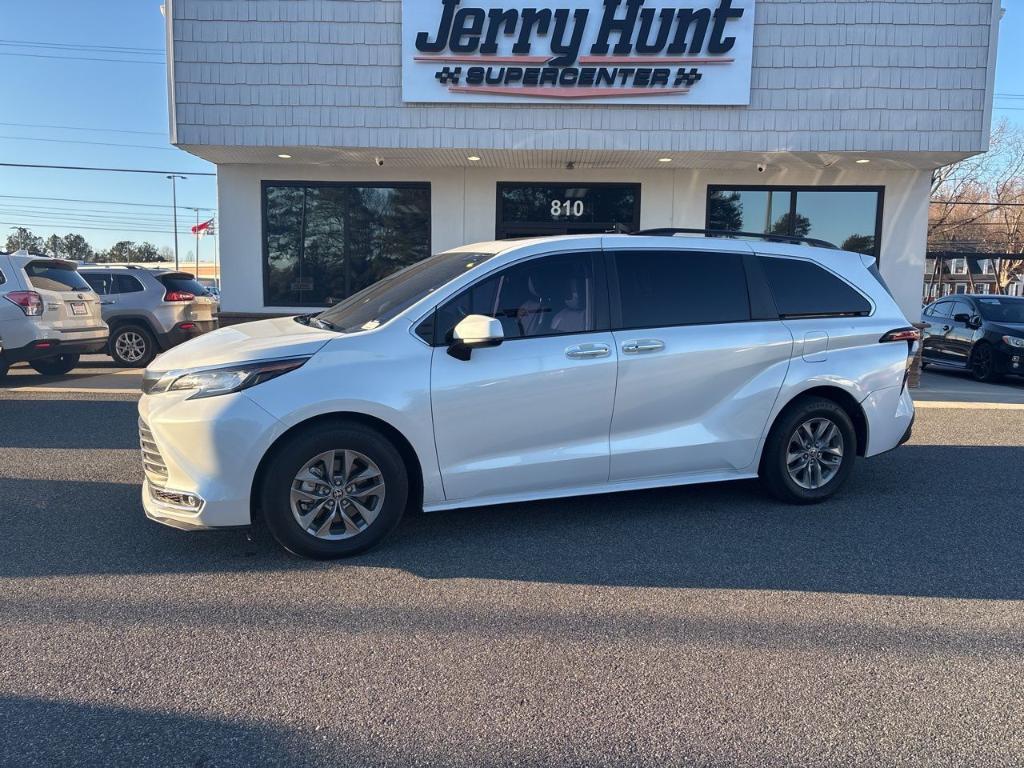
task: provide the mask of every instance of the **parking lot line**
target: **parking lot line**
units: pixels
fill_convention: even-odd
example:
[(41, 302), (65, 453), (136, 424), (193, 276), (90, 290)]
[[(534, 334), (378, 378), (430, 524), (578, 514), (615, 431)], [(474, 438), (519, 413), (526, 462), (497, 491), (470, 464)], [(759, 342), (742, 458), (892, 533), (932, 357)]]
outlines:
[(961, 401), (919, 401), (915, 400), (915, 407), (919, 409), (948, 409), (971, 410), (1008, 410), (1013, 411), (1024, 410), (1024, 403), (969, 402)]

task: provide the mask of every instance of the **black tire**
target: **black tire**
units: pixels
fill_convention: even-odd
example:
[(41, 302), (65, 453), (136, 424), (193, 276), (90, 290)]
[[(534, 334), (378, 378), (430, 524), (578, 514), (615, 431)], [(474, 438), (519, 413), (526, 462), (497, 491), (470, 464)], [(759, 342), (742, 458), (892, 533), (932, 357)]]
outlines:
[[(801, 397), (790, 404), (780, 415), (769, 433), (761, 464), (760, 477), (767, 490), (779, 500), (796, 504), (810, 504), (822, 502), (835, 494), (847, 480), (852, 472), (858, 448), (855, 429), (847, 412), (834, 401), (819, 397)], [(788, 448), (801, 426), (818, 419), (827, 420), (834, 424), (842, 438), (842, 456), (834, 475), (818, 488), (804, 488), (791, 476), (787, 462)]]
[(146, 328), (140, 325), (130, 324), (119, 326), (111, 333), (109, 341), (109, 354), (120, 366), (144, 368), (153, 360), (157, 353), (156, 342), (151, 332)]
[(999, 381), (1002, 377), (996, 370), (995, 351), (989, 343), (980, 342), (973, 348), (969, 367), (974, 380), (985, 383), (993, 383)]
[[(409, 483), (407, 469), (400, 453), (390, 441), (374, 429), (360, 424), (337, 422), (314, 426), (290, 438), (274, 452), (264, 471), (258, 496), (267, 528), (283, 547), (294, 554), (315, 559), (336, 559), (359, 554), (378, 544), (397, 526), (407, 505)], [(331, 540), (318, 538), (301, 526), (291, 505), (292, 486), (303, 466), (327, 451), (356, 451), (374, 463), (383, 479), (384, 493), (375, 517), (362, 531), (347, 538)], [(329, 531), (343, 536), (346, 529), (342, 519), (330, 507), (312, 525), (320, 525), (332, 514), (335, 523), (327, 523)], [(365, 519), (350, 507), (347, 511), (358, 516), (356, 520), (365, 523)], [(355, 468), (365, 468), (365, 464), (356, 463)], [(344, 499), (329, 503), (341, 505)]]
[(67, 374), (79, 364), (80, 359), (80, 355), (76, 354), (66, 354), (50, 358), (38, 359), (30, 362), (30, 366), (40, 374), (48, 376), (59, 376)]

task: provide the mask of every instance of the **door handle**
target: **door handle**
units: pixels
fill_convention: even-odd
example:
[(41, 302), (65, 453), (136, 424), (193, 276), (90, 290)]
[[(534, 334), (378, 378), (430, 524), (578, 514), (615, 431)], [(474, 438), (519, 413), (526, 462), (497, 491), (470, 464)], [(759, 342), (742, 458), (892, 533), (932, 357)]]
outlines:
[(104, 300), (99, 302), (101, 306), (106, 306), (115, 304), (115, 301), (111, 300)]
[(593, 359), (606, 357), (610, 355), (610, 348), (607, 344), (593, 343), (572, 346), (567, 349), (565, 353), (567, 358), (572, 359)]
[(626, 342), (623, 346), (623, 352), (627, 354), (638, 354), (656, 352), (664, 350), (665, 346), (664, 342), (654, 339), (643, 339)]

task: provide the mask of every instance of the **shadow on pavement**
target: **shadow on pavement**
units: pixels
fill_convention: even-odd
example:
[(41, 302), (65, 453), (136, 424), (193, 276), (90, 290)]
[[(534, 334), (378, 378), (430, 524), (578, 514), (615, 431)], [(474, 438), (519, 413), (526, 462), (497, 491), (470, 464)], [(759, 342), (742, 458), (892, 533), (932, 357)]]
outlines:
[(126, 766), (151, 765), (196, 768), (265, 765), (291, 765), (332, 764), (328, 762), (311, 762), (312, 755), (304, 739), (285, 731), (261, 725), (200, 717), (16, 697), (0, 697), (0, 720), (4, 724), (0, 736), (0, 763), (25, 768), (32, 766)]
[(54, 400), (2, 398), (0, 402), (0, 448), (124, 449), (139, 447), (137, 427), (138, 417), (136, 400), (77, 400), (72, 408), (54, 406)]
[(0, 578), (96, 573), (128, 574), (349, 569), (376, 567), (400, 569), (428, 579), (464, 578), (643, 587), (757, 589), (994, 599), (1024, 599), (1024, 570), (1020, 568), (1024, 531), (1018, 482), (1000, 473), (1024, 463), (1024, 447), (908, 446), (886, 456), (859, 463), (853, 478), (837, 499), (815, 507), (794, 507), (767, 500), (755, 482), (709, 485), (409, 516), (379, 549), (352, 560), (330, 564), (307, 562), (284, 554), (262, 533), (250, 542), (242, 532), (184, 533), (159, 526), (143, 518), (137, 485), (0, 479), (0, 537), (7, 552), (0, 560)]

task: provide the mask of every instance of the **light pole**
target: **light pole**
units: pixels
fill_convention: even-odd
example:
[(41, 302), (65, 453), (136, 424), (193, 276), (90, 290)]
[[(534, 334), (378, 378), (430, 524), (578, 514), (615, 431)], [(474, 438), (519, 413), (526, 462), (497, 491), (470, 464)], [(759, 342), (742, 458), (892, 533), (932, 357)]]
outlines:
[(200, 234), (199, 227), (200, 223), (199, 216), (199, 208), (194, 209), (196, 220), (196, 249), (195, 253), (196, 261), (196, 278), (199, 279), (200, 263)]
[(172, 197), (173, 219), (174, 238), (175, 270), (179, 269), (178, 231), (177, 216), (176, 193), (176, 179), (186, 180), (187, 176), (172, 174), (165, 177), (172, 181)]

